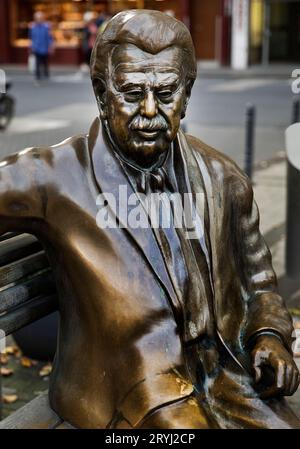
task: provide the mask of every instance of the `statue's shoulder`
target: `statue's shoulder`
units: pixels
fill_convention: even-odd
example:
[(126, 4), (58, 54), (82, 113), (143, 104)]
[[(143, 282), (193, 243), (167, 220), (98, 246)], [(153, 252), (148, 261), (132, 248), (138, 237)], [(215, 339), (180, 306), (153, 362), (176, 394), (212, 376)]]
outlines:
[(87, 140), (88, 134), (79, 134), (70, 137), (56, 144), (54, 144), (48, 147), (40, 147), (36, 149), (42, 154), (40, 155), (46, 155), (47, 153), (52, 154), (55, 156), (65, 155), (82, 151), (85, 152), (87, 145)]
[(204, 164), (205, 164), (213, 180), (219, 180), (224, 186), (229, 185), (236, 193), (244, 194), (250, 190), (252, 190), (251, 183), (248, 177), (244, 172), (230, 157), (210, 146), (194, 136), (186, 135), (187, 142), (192, 151), (200, 154)]
[(88, 134), (79, 134), (74, 136), (70, 137), (59, 143), (51, 146), (48, 149), (55, 157), (59, 158), (59, 157), (68, 159), (69, 158), (73, 158), (73, 156), (80, 160), (86, 156), (87, 150), (88, 138)]
[(30, 164), (35, 161), (40, 163), (44, 162), (52, 165), (55, 160), (72, 158), (74, 154), (80, 158), (80, 154), (86, 153), (87, 143), (87, 135), (83, 134), (79, 134), (68, 138), (56, 144), (48, 146), (39, 146), (26, 148), (18, 152), (7, 157), (6, 160), (13, 159), (18, 162), (24, 164)]

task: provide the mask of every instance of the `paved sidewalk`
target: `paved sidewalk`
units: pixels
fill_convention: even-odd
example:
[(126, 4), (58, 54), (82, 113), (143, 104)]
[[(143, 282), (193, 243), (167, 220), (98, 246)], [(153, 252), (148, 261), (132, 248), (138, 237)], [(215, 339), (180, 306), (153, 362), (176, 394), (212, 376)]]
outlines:
[(262, 169), (256, 170), (254, 174), (253, 183), (254, 195), (260, 211), (260, 228), (272, 252), (274, 266), (278, 277), (282, 276), (285, 272), (284, 261), (285, 231), (286, 209), (286, 161), (284, 157), (282, 160), (277, 161)]
[[(244, 167), (245, 155), (245, 128), (242, 126), (219, 126), (199, 124), (191, 120), (189, 120), (187, 127), (187, 133), (199, 138), (207, 144), (223, 152), (233, 159), (240, 167)], [(284, 133), (285, 127), (256, 126), (255, 131), (255, 146), (254, 157), (260, 160), (267, 160), (274, 157), (282, 156), (282, 150), (285, 144), (284, 139)]]
[(253, 183), (254, 193), (260, 212), (260, 229), (271, 251), (274, 268), (277, 275), (280, 294), (285, 298), (290, 308), (300, 308), (300, 281), (289, 279), (286, 274), (285, 265), (285, 255), (286, 233), (285, 225), (286, 221), (286, 180), (287, 164), (285, 158), (280, 157), (267, 167), (255, 171)]

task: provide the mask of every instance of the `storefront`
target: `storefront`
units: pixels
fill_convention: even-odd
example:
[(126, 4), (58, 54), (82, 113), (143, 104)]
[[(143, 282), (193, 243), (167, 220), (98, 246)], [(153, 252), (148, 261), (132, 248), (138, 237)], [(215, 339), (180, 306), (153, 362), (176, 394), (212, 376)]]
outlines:
[(106, 10), (107, 5), (106, 1), (89, 2), (85, 1), (57, 0), (9, 0), (9, 12), (8, 23), (10, 54), (10, 62), (21, 63), (26, 62), (28, 56), (29, 38), (29, 28), (34, 16), (35, 11), (43, 11), (46, 19), (51, 25), (52, 32), (55, 43), (55, 51), (51, 61), (55, 63), (72, 64), (76, 64), (80, 62), (82, 57), (81, 44), (82, 33), (84, 26), (83, 15), (91, 7), (93, 12), (97, 15)]
[(166, 0), (48, 0), (1, 0), (0, 4), (1, 28), (0, 62), (26, 63), (28, 57), (29, 37), (29, 28), (34, 16), (35, 11), (43, 11), (47, 20), (51, 25), (53, 35), (55, 42), (55, 52), (52, 58), (52, 62), (60, 64), (79, 64), (82, 60), (82, 39), (84, 24), (84, 13), (91, 10), (94, 14), (95, 18), (104, 13), (113, 14), (125, 9), (139, 8), (156, 9), (164, 11), (168, 11), (175, 16), (182, 20), (188, 20), (185, 16), (185, 5), (186, 1)]
[(202, 59), (215, 59), (220, 57), (222, 37), (219, 25), (221, 24), (222, 6), (227, 0), (86, 0), (0, 0), (0, 63), (26, 63), (28, 58), (29, 38), (29, 30), (35, 11), (43, 11), (47, 20), (51, 25), (53, 36), (55, 40), (55, 51), (51, 62), (58, 64), (79, 64), (83, 61), (82, 46), (83, 29), (85, 25), (84, 14), (88, 11), (93, 12), (95, 18), (105, 14), (113, 15), (122, 10), (136, 8), (156, 9), (170, 14), (182, 21), (190, 28), (195, 44), (197, 56)]
[(300, 0), (252, 0), (250, 7), (250, 64), (264, 64), (281, 62), (292, 63), (300, 62)]

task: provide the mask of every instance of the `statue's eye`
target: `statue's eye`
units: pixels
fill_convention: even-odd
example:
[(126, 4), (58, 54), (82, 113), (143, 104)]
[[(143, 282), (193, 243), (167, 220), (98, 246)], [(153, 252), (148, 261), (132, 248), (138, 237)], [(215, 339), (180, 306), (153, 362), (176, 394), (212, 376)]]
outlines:
[(125, 93), (125, 97), (127, 101), (135, 101), (139, 100), (142, 96), (142, 92), (143, 91), (135, 89), (137, 90), (133, 90), (127, 91)]
[(157, 95), (162, 101), (171, 99), (172, 95), (172, 91), (170, 90), (162, 90), (157, 92)]

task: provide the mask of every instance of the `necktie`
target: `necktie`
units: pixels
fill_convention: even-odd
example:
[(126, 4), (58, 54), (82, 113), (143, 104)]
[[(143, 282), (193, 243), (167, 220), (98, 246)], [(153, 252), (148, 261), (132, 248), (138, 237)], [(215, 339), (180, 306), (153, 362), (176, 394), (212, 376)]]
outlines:
[(164, 192), (167, 187), (169, 191), (172, 190), (172, 184), (167, 175), (165, 169), (160, 167), (155, 169), (151, 171), (144, 171), (140, 170), (136, 177), (137, 189), (139, 192), (147, 195), (149, 193)]

